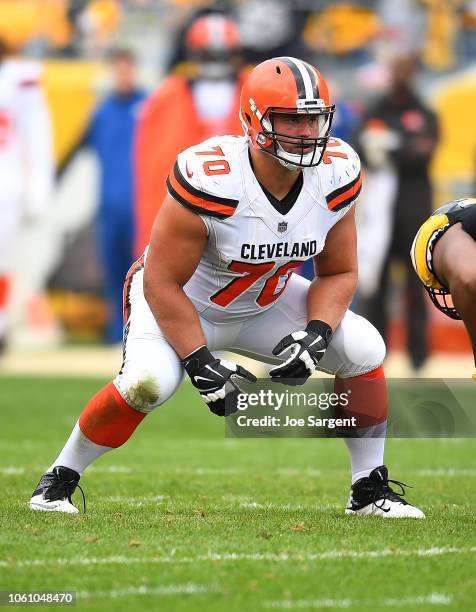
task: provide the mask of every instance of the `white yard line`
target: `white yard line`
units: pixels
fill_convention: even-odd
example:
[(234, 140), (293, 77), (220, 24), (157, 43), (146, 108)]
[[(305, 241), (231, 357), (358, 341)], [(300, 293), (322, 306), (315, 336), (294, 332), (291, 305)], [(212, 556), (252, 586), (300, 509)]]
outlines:
[[(224, 468), (202, 467), (189, 468), (187, 467), (177, 467), (167, 471), (167, 473), (204, 476), (227, 475), (248, 475), (256, 473), (256, 466), (250, 466), (249, 469), (237, 468)], [(273, 477), (277, 474), (283, 476), (318, 476), (322, 475), (322, 470), (311, 468), (276, 468), (276, 469), (259, 472), (264, 476), (268, 475)], [(159, 469), (159, 473), (164, 470)]]
[[(158, 475), (179, 474), (201, 476), (222, 476), (235, 475), (240, 476), (254, 474), (256, 473), (256, 466), (250, 466), (249, 469), (235, 468), (193, 467), (195, 468), (181, 467), (172, 468), (168, 471), (158, 467)], [(275, 477), (276, 475), (293, 477), (298, 476), (306, 476), (315, 477), (323, 475), (323, 471), (319, 469), (309, 468), (277, 468), (272, 470), (260, 471), (260, 476), (268, 476)], [(346, 470), (330, 470), (334, 472), (337, 471), (347, 472)]]
[(205, 476), (228, 475), (242, 475), (246, 473), (248, 474), (254, 470), (250, 467), (249, 471), (241, 469), (235, 468), (219, 468), (205, 467), (187, 468), (177, 467), (166, 471), (159, 468), (159, 473), (172, 474), (179, 474), (190, 475)]
[[(342, 506), (336, 503), (334, 504), (277, 504), (270, 502), (263, 503), (254, 501), (247, 498), (238, 498), (234, 499), (224, 500), (224, 503), (234, 504), (238, 508), (245, 510), (277, 510), (293, 512), (296, 511), (319, 511), (331, 509), (337, 509)], [(171, 498), (170, 496), (158, 495), (153, 496), (137, 496), (133, 497), (123, 496), (112, 496), (99, 500), (102, 503), (120, 503), (134, 505), (141, 505), (147, 503), (163, 503)], [(207, 505), (207, 509), (221, 509), (224, 507), (219, 504)]]
[(431, 593), (426, 595), (397, 598), (356, 600), (347, 598), (343, 599), (326, 599), (304, 600), (283, 600), (264, 602), (263, 607), (275, 609), (317, 608), (315, 609), (332, 608), (345, 608), (358, 607), (366, 609), (393, 607), (404, 607), (412, 605), (450, 605), (452, 602), (452, 597), (438, 593)]
[(447, 555), (476, 554), (476, 546), (474, 547), (436, 547), (424, 549), (388, 549), (363, 551), (349, 550), (334, 550), (317, 553), (292, 554), (286, 553), (216, 553), (212, 552), (194, 557), (179, 557), (174, 554), (161, 556), (135, 557), (133, 556), (81, 557), (48, 559), (44, 558), (14, 561), (4, 559), (0, 561), (0, 567), (9, 567), (13, 568), (37, 566), (80, 566), (116, 564), (121, 565), (154, 563), (161, 564), (191, 564), (207, 562), (251, 561), (284, 562), (310, 562), (350, 558), (367, 559), (379, 559), (387, 557), (417, 557), (426, 558)]
[[(111, 466), (99, 467), (91, 466), (88, 470), (88, 474), (91, 473), (122, 473), (126, 474), (134, 472), (131, 467), (118, 465), (109, 465)], [(37, 467), (31, 466), (26, 467), (8, 466), (0, 467), (0, 475), (21, 475), (27, 472), (32, 473), (38, 471)]]
[(120, 598), (129, 596), (146, 595), (161, 596), (176, 595), (180, 595), (184, 594), (191, 595), (203, 594), (212, 592), (216, 592), (216, 588), (211, 588), (207, 586), (190, 583), (187, 584), (169, 585), (153, 587), (143, 586), (120, 589), (97, 591), (80, 591), (76, 593), (78, 602), (83, 599), (104, 598)]
[(321, 469), (307, 468), (302, 469), (296, 468), (279, 468), (275, 471), (280, 475), (285, 476), (298, 476), (302, 475), (309, 476), (320, 476), (324, 473)]
[(0, 474), (3, 475), (21, 475), (25, 473), (25, 468), (21, 467), (7, 466), (5, 467), (1, 467), (0, 470)]
[(438, 477), (452, 477), (465, 476), (472, 477), (476, 476), (476, 469), (472, 469), (470, 468), (466, 469), (450, 468), (437, 468), (433, 469), (420, 469), (413, 472), (419, 476)]
[[(156, 472), (157, 476), (181, 475), (200, 476), (240, 476), (249, 475), (256, 472), (255, 467), (250, 466), (249, 470), (245, 469), (231, 468), (219, 468), (207, 467), (185, 468), (180, 467), (168, 469), (159, 467)], [(292, 477), (299, 476), (305, 476), (314, 477), (321, 476), (323, 472), (317, 469), (309, 468), (300, 469), (296, 468), (276, 468), (278, 469), (263, 472), (259, 475), (266, 477), (266, 476), (275, 477), (276, 475)], [(102, 467), (93, 465), (87, 469), (87, 474), (99, 473), (124, 474), (133, 473), (133, 468), (127, 466), (113, 465)], [(0, 474), (7, 475), (19, 475), (28, 472), (38, 471), (36, 467), (30, 466), (26, 467), (6, 466), (0, 468)], [(347, 470), (332, 470), (332, 472), (338, 471), (347, 473)]]
[[(180, 467), (165, 469), (159, 466), (156, 472), (158, 477), (171, 475), (212, 476), (248, 476), (256, 471), (254, 467), (249, 469), (201, 467), (190, 468)], [(273, 477), (277, 476), (292, 477), (300, 476), (315, 477), (324, 476), (328, 473), (348, 474), (346, 469), (327, 469), (323, 470), (311, 468), (276, 468), (278, 469), (259, 472), (261, 477)], [(476, 468), (422, 468), (416, 469), (401, 470), (408, 474), (426, 477), (457, 477), (461, 476), (472, 477), (476, 476)], [(87, 474), (129, 474), (135, 472), (134, 468), (122, 465), (98, 466), (93, 465), (87, 469)], [(32, 466), (2, 466), (0, 470), (0, 475), (21, 475), (27, 473), (37, 472), (37, 468)]]
[(258, 509), (269, 510), (294, 511), (318, 511), (333, 509), (337, 509), (341, 507), (341, 505), (336, 503), (334, 504), (321, 504), (317, 503), (313, 504), (275, 504), (271, 502), (263, 503), (247, 500), (240, 502), (239, 507), (242, 509)]
[(88, 469), (88, 473), (132, 473), (132, 468), (127, 466), (117, 465), (109, 465), (111, 466), (100, 467), (102, 466), (95, 467), (97, 466), (90, 466)]
[(101, 503), (122, 503), (134, 505), (141, 505), (145, 503), (162, 503), (169, 497), (162, 495), (157, 495), (153, 496), (140, 496), (136, 497), (116, 496), (107, 497), (101, 500)]

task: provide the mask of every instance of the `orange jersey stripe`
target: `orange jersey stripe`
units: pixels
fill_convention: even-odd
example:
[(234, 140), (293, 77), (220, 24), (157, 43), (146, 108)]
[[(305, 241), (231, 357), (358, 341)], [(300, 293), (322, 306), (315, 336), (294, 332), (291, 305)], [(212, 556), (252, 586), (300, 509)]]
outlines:
[(357, 181), (352, 183), (351, 186), (342, 193), (338, 195), (334, 198), (328, 201), (328, 208), (332, 210), (339, 204), (347, 199), (351, 198), (355, 194), (360, 190), (362, 183), (362, 174), (360, 171)]
[(170, 184), (174, 191), (185, 200), (195, 207), (202, 208), (204, 212), (209, 211), (221, 214), (222, 215), (229, 216), (233, 215), (235, 211), (234, 207), (223, 204), (216, 203), (194, 195), (188, 191), (178, 182), (173, 173), (170, 173), (169, 178)]

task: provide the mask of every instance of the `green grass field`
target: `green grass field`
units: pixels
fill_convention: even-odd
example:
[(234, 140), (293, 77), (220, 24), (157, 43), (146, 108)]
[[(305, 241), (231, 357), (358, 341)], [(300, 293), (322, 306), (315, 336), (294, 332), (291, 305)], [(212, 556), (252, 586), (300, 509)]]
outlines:
[[(427, 521), (397, 521), (343, 516), (349, 486), (348, 455), (341, 440), (283, 439), (225, 439), (223, 421), (210, 414), (189, 385), (185, 385), (173, 400), (146, 419), (126, 446), (99, 459), (80, 480), (87, 496), (87, 513), (74, 516), (30, 512), (26, 502), (43, 471), (56, 456), (87, 399), (104, 381), (87, 379), (37, 379), (0, 377), (1, 436), (0, 469), (1, 496), (0, 507), (0, 590), (76, 590), (78, 608), (87, 610), (196, 610), (217, 611), (286, 609), (319, 610), (348, 608), (426, 610), (441, 609), (476, 610), (476, 488), (475, 444), (473, 440), (388, 440), (386, 461), (392, 477), (413, 485), (408, 498), (426, 511)], [(81, 508), (81, 494), (77, 492), (73, 501)]]

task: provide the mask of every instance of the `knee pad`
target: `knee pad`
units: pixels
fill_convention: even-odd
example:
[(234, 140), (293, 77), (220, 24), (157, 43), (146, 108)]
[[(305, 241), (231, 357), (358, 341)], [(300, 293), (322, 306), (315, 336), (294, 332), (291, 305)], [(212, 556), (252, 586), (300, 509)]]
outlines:
[(158, 377), (150, 371), (135, 371), (137, 372), (120, 373), (113, 382), (126, 402), (133, 408), (144, 413), (149, 413), (166, 400), (168, 396), (164, 398), (164, 394)]
[(141, 412), (149, 413), (172, 396), (181, 383), (184, 373), (181, 363), (173, 349), (164, 340), (155, 342), (139, 340), (131, 342), (129, 337), (127, 344), (127, 352), (121, 370), (114, 381), (116, 387), (126, 402), (132, 407)]
[(342, 370), (337, 373), (342, 377), (351, 377), (366, 373), (376, 369), (383, 363), (386, 353), (386, 349), (384, 341), (381, 335), (375, 327), (363, 317), (355, 315), (352, 330), (346, 330), (345, 335), (349, 334), (345, 341), (346, 347), (347, 359)]
[(365, 344), (361, 347), (362, 353), (362, 361), (365, 365), (365, 372), (361, 372), (364, 373), (369, 372), (379, 367), (384, 361), (386, 354), (386, 345), (379, 331), (371, 324), (367, 322), (370, 328)]

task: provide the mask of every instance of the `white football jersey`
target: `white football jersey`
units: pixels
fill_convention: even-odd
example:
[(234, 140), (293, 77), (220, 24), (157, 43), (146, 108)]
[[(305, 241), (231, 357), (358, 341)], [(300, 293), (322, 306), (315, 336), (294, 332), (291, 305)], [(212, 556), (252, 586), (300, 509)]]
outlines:
[(211, 138), (180, 153), (167, 181), (168, 193), (180, 203), (201, 216), (208, 230), (208, 241), (198, 267), (184, 288), (200, 315), (210, 321), (219, 323), (239, 321), (272, 307), (286, 289), (290, 275), (305, 261), (323, 250), (328, 231), (349, 211), (359, 194), (362, 180), (358, 155), (346, 142), (332, 138), (323, 160), (319, 166), (303, 169), (303, 184), (297, 199), (287, 214), (281, 214), (267, 198), (250, 165), (247, 137), (224, 136)]
[(33, 213), (45, 207), (53, 189), (54, 165), (51, 127), (49, 115), (40, 86), (41, 66), (36, 62), (12, 59), (0, 63), (0, 204), (4, 207), (11, 203), (16, 206), (19, 198), (26, 197)]

